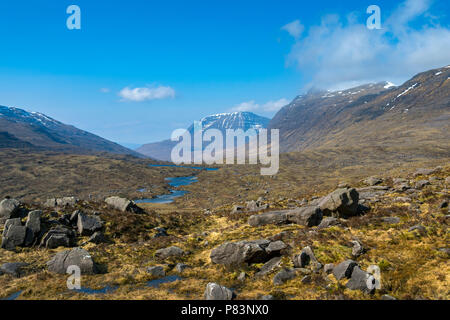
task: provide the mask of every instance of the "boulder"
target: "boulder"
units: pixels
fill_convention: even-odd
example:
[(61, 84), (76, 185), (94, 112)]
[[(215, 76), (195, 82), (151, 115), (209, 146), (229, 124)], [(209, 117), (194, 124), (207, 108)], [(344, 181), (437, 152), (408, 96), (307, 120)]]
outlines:
[(18, 246), (20, 246), (24, 245), (27, 235), (27, 227), (25, 226), (14, 224), (10, 224), (12, 225), (9, 225), (6, 231), (6, 235), (5, 232), (2, 241), (1, 248), (12, 251)]
[(78, 201), (78, 199), (72, 196), (70, 197), (65, 197), (56, 199), (56, 206), (59, 207), (75, 206)]
[(360, 256), (365, 253), (365, 249), (361, 243), (359, 241), (355, 240), (353, 241), (352, 242), (353, 245), (352, 250), (352, 256), (356, 258)]
[(187, 265), (182, 263), (178, 263), (175, 267), (175, 268), (178, 273), (182, 273), (187, 269), (191, 267)]
[(350, 260), (346, 260), (333, 268), (333, 274), (337, 280), (340, 280), (344, 278), (350, 278), (352, 274), (354, 268), (358, 265), (356, 261)]
[(103, 232), (99, 231), (96, 231), (88, 240), (88, 242), (96, 244), (105, 243), (109, 242), (108, 241), (104, 235)]
[(334, 268), (334, 264), (330, 264), (332, 263), (328, 264), (325, 264), (324, 268), (324, 272), (327, 274), (333, 273), (332, 272)]
[(48, 270), (55, 273), (62, 274), (66, 274), (68, 266), (78, 266), (80, 269), (82, 275), (87, 275), (99, 273), (98, 272), (97, 268), (90, 254), (85, 250), (81, 248), (75, 248), (70, 250), (66, 250), (58, 253), (48, 262), (47, 261)]
[(161, 249), (160, 249), (155, 252), (155, 257), (163, 260), (168, 258), (175, 257), (179, 257), (184, 255), (185, 253), (182, 249), (176, 246), (173, 246)]
[(78, 213), (78, 218), (77, 223), (78, 233), (83, 236), (89, 236), (102, 229), (103, 225), (103, 224), (99, 217), (95, 216), (89, 216), (81, 212)]
[(208, 283), (204, 294), (205, 300), (232, 300), (235, 298), (235, 294), (229, 289), (225, 287), (215, 283)]
[(265, 249), (265, 251), (269, 254), (278, 253), (288, 247), (283, 241), (279, 240), (278, 241), (270, 242), (270, 243)]
[(33, 211), (29, 212), (28, 217), (26, 224), (26, 227), (32, 231), (33, 237), (34, 237), (38, 236), (41, 230), (41, 219), (42, 211), (38, 210)]
[(283, 269), (274, 276), (273, 280), (273, 284), (276, 285), (281, 285), (285, 283), (287, 281), (292, 279), (296, 277), (296, 271), (293, 269)]
[(0, 202), (0, 220), (2, 223), (8, 219), (14, 218), (19, 209), (20, 205), (20, 201), (13, 199), (5, 199)]
[(319, 229), (323, 229), (328, 228), (334, 226), (340, 225), (340, 220), (334, 217), (325, 217), (321, 222), (318, 227)]
[(376, 280), (375, 279), (372, 275), (362, 270), (357, 266), (355, 266), (352, 271), (350, 279), (345, 286), (349, 289), (354, 290), (360, 290), (364, 292), (365, 293), (372, 293), (375, 289)]
[(380, 178), (376, 177), (370, 177), (365, 180), (364, 179), (364, 183), (370, 186), (373, 186), (381, 184), (384, 181)]
[(310, 227), (319, 225), (322, 220), (323, 216), (322, 210), (317, 206), (307, 206), (292, 210), (287, 213), (288, 221), (294, 223), (305, 226)]
[(293, 258), (293, 262), (295, 267), (298, 268), (304, 268), (310, 264), (311, 262), (315, 264), (319, 264), (312, 250), (309, 246), (303, 248), (301, 253)]
[(250, 226), (255, 227), (271, 224), (274, 224), (279, 225), (284, 224), (288, 222), (287, 213), (288, 215), (289, 210), (284, 210), (286, 211), (281, 211), (269, 212), (250, 216), (248, 222)]
[(147, 268), (147, 273), (151, 275), (153, 277), (161, 278), (165, 276), (165, 272), (163, 267), (161, 266), (152, 266)]
[(252, 263), (258, 263), (265, 262), (272, 257), (266, 252), (266, 248), (270, 245), (270, 241), (266, 240), (257, 240), (254, 241), (227, 242), (212, 250), (210, 257), (213, 263), (231, 266), (238, 266), (245, 263), (251, 264)]
[(344, 188), (342, 189), (338, 189), (324, 197), (319, 203), (320, 208), (325, 216), (333, 216), (337, 217), (346, 218), (354, 216), (358, 214), (358, 207), (359, 195), (355, 188)]
[(18, 278), (24, 275), (25, 273), (23, 269), (25, 267), (29, 265), (28, 263), (16, 262), (14, 263), (6, 263), (0, 266), (0, 274), (9, 274), (13, 276)]
[(264, 276), (271, 272), (275, 269), (281, 265), (281, 257), (274, 257), (264, 264), (261, 268), (255, 275), (255, 276), (259, 277)]
[(41, 241), (41, 246), (45, 246), (47, 248), (52, 249), (60, 247), (70, 247), (74, 246), (76, 239), (76, 235), (74, 231), (68, 228), (62, 226), (58, 226), (48, 231)]
[(141, 213), (142, 209), (137, 206), (134, 202), (125, 198), (117, 197), (118, 196), (113, 196), (105, 199), (105, 202), (110, 206), (114, 208), (123, 212), (127, 212), (125, 211), (136, 213)]

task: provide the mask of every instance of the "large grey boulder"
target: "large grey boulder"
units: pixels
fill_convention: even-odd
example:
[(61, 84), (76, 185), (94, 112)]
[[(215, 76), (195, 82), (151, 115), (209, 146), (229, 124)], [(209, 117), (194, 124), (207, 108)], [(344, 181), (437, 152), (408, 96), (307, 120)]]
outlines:
[(322, 210), (324, 215), (329, 216), (333, 216), (342, 218), (346, 218), (354, 216), (358, 214), (359, 195), (355, 188), (343, 188), (342, 189), (338, 189), (324, 197), (319, 204), (320, 209)]
[(27, 235), (27, 230), (26, 226), (19, 225), (15, 224), (12, 224), (8, 226), (9, 227), (5, 230), (2, 241), (1, 248), (12, 251), (18, 246), (21, 246), (25, 244), (25, 242)]
[(257, 263), (264, 262), (270, 259), (272, 257), (266, 252), (266, 248), (269, 246), (270, 242), (269, 240), (257, 240), (253, 241), (227, 242), (212, 250), (210, 257), (213, 263), (225, 265), (230, 266), (238, 266), (245, 263), (251, 264), (252, 263)]
[(29, 212), (28, 217), (26, 224), (26, 227), (32, 232), (33, 236), (34, 237), (38, 236), (41, 230), (41, 219), (42, 211), (38, 210), (33, 211)]
[(283, 269), (274, 276), (273, 280), (273, 284), (276, 285), (281, 285), (285, 283), (287, 281), (292, 279), (296, 277), (297, 274), (295, 270), (293, 269)]
[(264, 225), (273, 224), (277, 225), (286, 224), (288, 221), (288, 214), (289, 210), (285, 210), (283, 211), (279, 211), (269, 212), (261, 214), (255, 215), (250, 216), (248, 220), (249, 225), (253, 227), (264, 226)]
[(319, 225), (322, 220), (323, 216), (322, 210), (317, 206), (305, 206), (294, 210), (289, 211), (287, 215), (290, 222), (305, 226), (310, 227)]
[(0, 202), (0, 220), (2, 223), (9, 219), (13, 218), (18, 211), (20, 206), (20, 202), (18, 200), (12, 199), (5, 199)]
[(216, 283), (208, 283), (206, 287), (206, 289), (204, 293), (205, 300), (233, 300), (235, 296), (235, 294), (229, 289)]
[(98, 271), (94, 262), (90, 254), (85, 250), (81, 248), (74, 248), (74, 249), (63, 251), (56, 254), (51, 260), (47, 262), (48, 270), (55, 273), (62, 274), (66, 274), (68, 266), (78, 266), (80, 269), (82, 275), (88, 275), (97, 273)]
[(24, 270), (22, 269), (30, 264), (21, 262), (16, 262), (14, 263), (6, 263), (0, 266), (0, 274), (9, 274), (13, 276), (18, 278), (24, 275)]
[(372, 293), (375, 289), (376, 280), (375, 279), (372, 275), (362, 270), (357, 266), (356, 265), (353, 269), (351, 276), (349, 281), (347, 282), (346, 287), (352, 290), (360, 290), (364, 292), (365, 293)]
[(76, 235), (74, 231), (68, 228), (61, 226), (57, 226), (49, 231), (41, 240), (41, 246), (45, 246), (47, 248), (52, 249), (60, 247), (71, 247), (75, 245)]
[(340, 280), (344, 278), (350, 278), (352, 274), (354, 268), (358, 265), (356, 261), (351, 260), (347, 260), (339, 264), (334, 267), (332, 272), (336, 279)]
[(89, 236), (93, 234), (97, 231), (101, 230), (103, 226), (103, 223), (98, 216), (89, 216), (81, 212), (78, 213), (78, 218), (77, 223), (78, 233), (83, 236)]
[(155, 257), (161, 259), (165, 259), (173, 257), (180, 257), (184, 255), (185, 253), (182, 249), (176, 246), (173, 246), (161, 249), (160, 249), (155, 252)]
[(143, 210), (137, 206), (134, 202), (125, 198), (117, 197), (118, 196), (113, 196), (105, 199), (106, 203), (113, 208), (123, 212), (129, 211), (130, 212), (139, 213)]

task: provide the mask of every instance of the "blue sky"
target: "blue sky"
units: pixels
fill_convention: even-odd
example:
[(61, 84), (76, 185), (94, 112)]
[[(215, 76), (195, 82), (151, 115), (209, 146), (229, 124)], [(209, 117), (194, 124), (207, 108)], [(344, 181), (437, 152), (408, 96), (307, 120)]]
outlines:
[[(397, 84), (418, 72), (450, 63), (449, 2), (425, 0), (387, 1), (248, 1), (244, 0), (174, 1), (129, 0), (125, 1), (92, 1), (76, 0), (10, 1), (0, 0), (0, 104), (42, 112), (56, 119), (120, 143), (146, 143), (168, 138), (174, 129), (187, 126), (197, 119), (210, 114), (238, 110), (247, 110), (270, 117), (283, 105), (312, 86), (335, 89), (373, 81), (389, 80)], [(368, 30), (365, 26), (368, 15), (365, 10), (371, 3), (381, 7), (382, 30)], [(81, 30), (67, 30), (67, 7), (73, 3), (81, 8)]]

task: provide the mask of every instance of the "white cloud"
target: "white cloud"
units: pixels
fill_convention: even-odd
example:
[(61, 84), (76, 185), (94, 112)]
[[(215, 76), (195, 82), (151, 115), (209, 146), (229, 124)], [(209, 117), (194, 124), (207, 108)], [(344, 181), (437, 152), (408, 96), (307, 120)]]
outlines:
[(296, 20), (292, 22), (287, 24), (280, 29), (287, 31), (291, 36), (295, 38), (299, 38), (303, 32), (304, 31), (304, 27), (300, 22), (299, 20)]
[(123, 98), (123, 100), (138, 102), (153, 100), (157, 100), (169, 98), (173, 98), (175, 95), (175, 91), (173, 88), (166, 86), (159, 86), (154, 88), (148, 87), (143, 87), (131, 88), (127, 87), (123, 89), (119, 92), (119, 96)]
[[(401, 83), (419, 72), (448, 65), (450, 58), (450, 28), (435, 23), (435, 19), (430, 11), (430, 0), (407, 0), (389, 15), (382, 10), (382, 30), (370, 30), (365, 27), (366, 20), (369, 16), (364, 13), (357, 19), (353, 16), (348, 15), (346, 20), (336, 15), (329, 15), (324, 17), (319, 25), (311, 26), (303, 37), (296, 39), (287, 60), (288, 65), (296, 65), (304, 76), (308, 77), (311, 81), (310, 85), (329, 89), (342, 88), (349, 84), (354, 85), (370, 82), (387, 80), (397, 83)], [(417, 29), (410, 27), (412, 23), (422, 26)]]
[(282, 99), (274, 101), (270, 101), (264, 104), (257, 104), (254, 100), (246, 102), (241, 103), (232, 108), (231, 111), (236, 112), (245, 112), (243, 111), (255, 112), (259, 111), (260, 112), (276, 112), (289, 103), (289, 100), (282, 98)]

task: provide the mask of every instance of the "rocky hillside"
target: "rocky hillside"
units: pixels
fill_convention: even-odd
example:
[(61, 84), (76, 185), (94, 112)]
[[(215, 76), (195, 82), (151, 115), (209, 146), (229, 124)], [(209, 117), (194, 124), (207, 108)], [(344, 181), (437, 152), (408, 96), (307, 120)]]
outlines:
[[(450, 271), (448, 261), (450, 254), (448, 243), (450, 166), (415, 170), (403, 176), (371, 176), (351, 186), (343, 182), (323, 195), (311, 193), (306, 197), (288, 201), (267, 196), (256, 199), (242, 200), (238, 206), (230, 204), (205, 210), (140, 208), (125, 198), (110, 197), (101, 201), (80, 201), (75, 197), (51, 199), (39, 204), (21, 203), (13, 198), (0, 201), (1, 236), (0, 297), (14, 299), (203, 299), (211, 300), (254, 299), (270, 300), (277, 299), (449, 299)], [(82, 274), (82, 290), (68, 290), (66, 270), (71, 265), (79, 266)]]
[(386, 147), (395, 145), (417, 147), (425, 143), (431, 143), (437, 146), (448, 146), (450, 127), (450, 66), (420, 73), (399, 87), (388, 83), (370, 84), (342, 91), (333, 92), (313, 91), (305, 95), (297, 97), (293, 102), (279, 111), (269, 124), (269, 128), (280, 129), (280, 143), (282, 152), (298, 151), (308, 149), (338, 147), (353, 145), (361, 147), (365, 145), (378, 145)]
[[(246, 131), (249, 129), (253, 129), (257, 130), (262, 128), (266, 128), (269, 123), (270, 119), (260, 116), (250, 112), (234, 112), (232, 113), (225, 113), (207, 116), (199, 120), (199, 122), (204, 130), (211, 129), (216, 129), (221, 131), (224, 137), (226, 136), (226, 130), (231, 129), (235, 130), (240, 129)], [(139, 152), (154, 159), (166, 161), (171, 161), (171, 152), (173, 148), (177, 143), (170, 140), (165, 140), (165, 141), (147, 144), (144, 145), (136, 150)], [(194, 129), (194, 125), (192, 125), (187, 129), (190, 133), (193, 137)]]
[(137, 153), (112, 142), (90, 133), (76, 128), (76, 127), (64, 124), (45, 115), (37, 112), (30, 112), (17, 108), (0, 106), (0, 148), (25, 148), (38, 150), (68, 152), (69, 153), (81, 153), (104, 152), (116, 154), (126, 154), (143, 157)]

